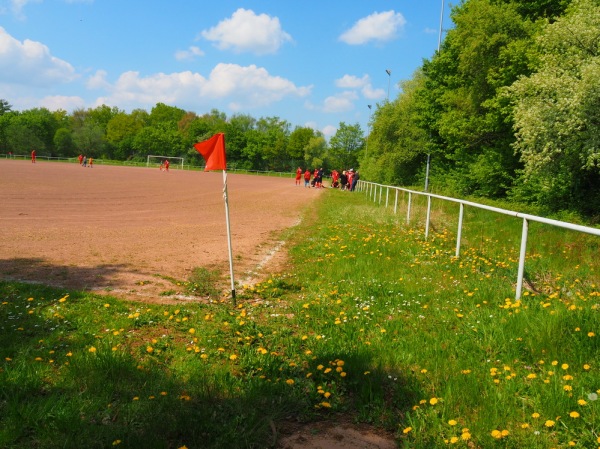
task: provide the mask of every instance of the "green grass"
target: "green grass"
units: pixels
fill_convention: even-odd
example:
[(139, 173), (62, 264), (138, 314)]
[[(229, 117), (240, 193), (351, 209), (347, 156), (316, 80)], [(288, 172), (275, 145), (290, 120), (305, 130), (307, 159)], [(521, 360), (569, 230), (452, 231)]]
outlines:
[[(399, 447), (538, 448), (597, 447), (600, 430), (599, 371), (600, 295), (598, 285), (597, 239), (555, 229), (535, 228), (530, 239), (526, 273), (528, 289), (520, 303), (514, 300), (521, 222), (482, 211), (467, 209), (460, 259), (454, 257), (457, 207), (435, 203), (429, 238), (424, 240), (422, 204), (415, 200), (412, 226), (405, 226), (406, 213), (376, 206), (359, 193), (328, 191), (291, 236), (293, 270), (239, 291), (237, 308), (227, 300), (172, 306), (137, 303), (34, 285), (0, 282), (0, 447), (67, 448), (89, 447), (228, 448), (270, 447), (275, 439), (272, 428), (280, 428), (285, 421), (340, 420), (340, 416), (395, 432)], [(201, 272), (196, 285), (214, 285), (209, 273)]]

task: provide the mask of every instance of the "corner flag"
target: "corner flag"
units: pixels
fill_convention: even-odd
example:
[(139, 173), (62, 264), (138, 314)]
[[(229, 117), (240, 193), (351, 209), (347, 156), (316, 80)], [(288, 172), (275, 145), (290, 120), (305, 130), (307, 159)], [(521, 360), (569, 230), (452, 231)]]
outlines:
[(224, 133), (217, 133), (211, 138), (195, 144), (192, 146), (202, 155), (206, 162), (205, 171), (216, 170), (226, 170), (226, 165), (225, 142)]
[(225, 138), (224, 133), (218, 133), (211, 138), (193, 145), (196, 150), (202, 155), (206, 162), (205, 171), (216, 170), (223, 170), (223, 196), (225, 205), (225, 209), (227, 233), (229, 260), (232, 300), (234, 305), (236, 304), (236, 296), (234, 276), (232, 251), (231, 236), (229, 217), (229, 211), (227, 187), (226, 157), (225, 154)]

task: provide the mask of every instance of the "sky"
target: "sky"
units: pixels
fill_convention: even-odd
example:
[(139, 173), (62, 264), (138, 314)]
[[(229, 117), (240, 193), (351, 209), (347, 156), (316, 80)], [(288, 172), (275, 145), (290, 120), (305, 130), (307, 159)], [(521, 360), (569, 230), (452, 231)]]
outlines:
[[(255, 118), (278, 117), (292, 125), (312, 127), (331, 137), (342, 122), (367, 130), (370, 115), (378, 105), (399, 95), (399, 81), (410, 79), (425, 59), (430, 59), (437, 51), (443, 0), (358, 0), (354, 1), (322, 0), (236, 0), (198, 1), (188, 0), (0, 0), (0, 98), (8, 101), (17, 111), (41, 107), (69, 112), (105, 105), (129, 112), (137, 107), (149, 111), (160, 102), (202, 115), (216, 109), (230, 117), (234, 114), (247, 114)], [(443, 30), (449, 27), (450, 4), (444, 4)]]

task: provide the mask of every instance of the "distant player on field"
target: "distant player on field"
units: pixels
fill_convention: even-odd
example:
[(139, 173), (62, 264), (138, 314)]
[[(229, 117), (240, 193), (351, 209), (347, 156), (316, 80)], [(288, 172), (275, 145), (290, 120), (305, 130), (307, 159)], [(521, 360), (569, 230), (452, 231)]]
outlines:
[(166, 158), (163, 163), (164, 167), (164, 170), (168, 172), (169, 170), (169, 162)]
[(36, 163), (36, 150), (34, 150), (36, 149), (32, 150), (31, 155), (31, 159), (32, 163)]
[(296, 171), (295, 183), (296, 185), (300, 185), (302, 176), (302, 170), (299, 166)]

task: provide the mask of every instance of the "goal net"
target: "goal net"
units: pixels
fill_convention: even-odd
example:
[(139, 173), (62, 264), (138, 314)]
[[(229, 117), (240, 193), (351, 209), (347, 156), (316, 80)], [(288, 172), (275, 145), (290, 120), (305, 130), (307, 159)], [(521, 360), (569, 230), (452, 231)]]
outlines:
[(147, 155), (147, 167), (150, 167), (151, 165), (162, 166), (165, 160), (169, 160), (169, 167), (184, 169), (184, 157), (172, 157), (156, 155)]

